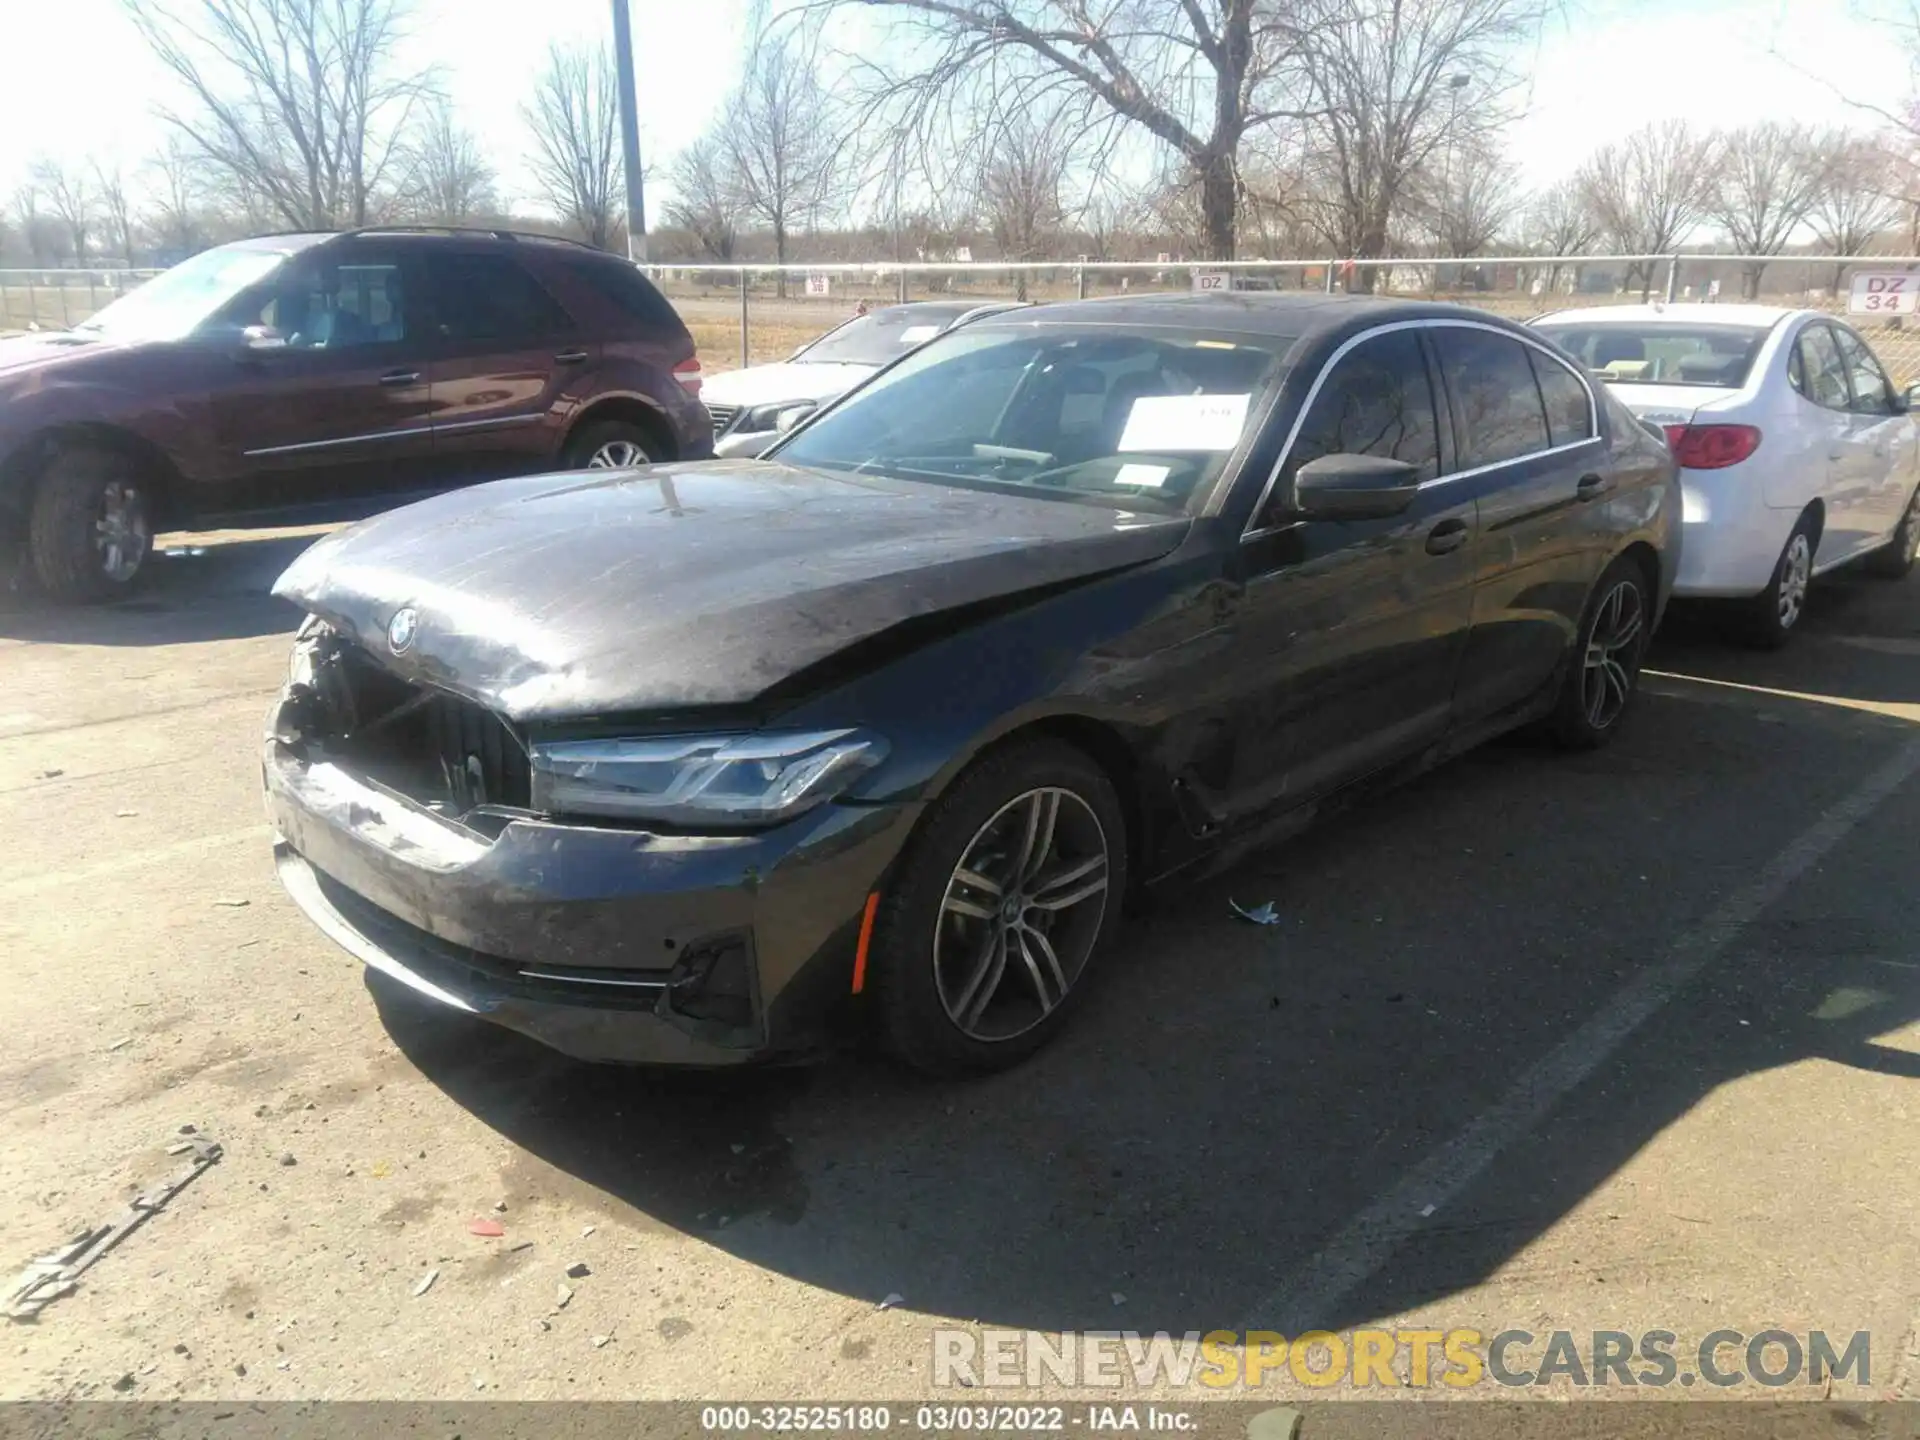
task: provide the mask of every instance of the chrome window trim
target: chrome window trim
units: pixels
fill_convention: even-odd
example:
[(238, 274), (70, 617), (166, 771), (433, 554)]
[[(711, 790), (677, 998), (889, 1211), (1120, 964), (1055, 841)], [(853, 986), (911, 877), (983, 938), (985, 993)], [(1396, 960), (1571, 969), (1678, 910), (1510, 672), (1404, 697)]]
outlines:
[(364, 434), (347, 437), (298, 443), (244, 451), (246, 459), (304, 452), (391, 439), (432, 435), (431, 424), (396, 430)]
[(439, 433), (532, 424), (537, 424), (547, 418), (546, 412), (533, 412), (502, 417), (493, 417), (467, 421), (444, 423), (435, 421), (432, 427), (435, 434)]
[[(1295, 522), (1287, 521), (1257, 529), (1253, 528), (1266, 506), (1289, 459), (1303, 424), (1333, 368), (1354, 348), (1375, 337), (1405, 330), (1455, 328), (1485, 331), (1526, 345), (1560, 365), (1579, 381), (1589, 400), (1590, 436), (1566, 445), (1554, 446), (1480, 466), (1443, 473), (1417, 486), (1421, 490), (1477, 476), (1527, 461), (1579, 449), (1600, 441), (1599, 405), (1592, 385), (1584, 375), (1541, 341), (1500, 326), (1467, 319), (1424, 317), (1417, 319), (1389, 322), (1364, 330), (1346, 340), (1323, 365), (1302, 402), (1277, 459), (1250, 512), (1241, 537), (1241, 543), (1288, 528)], [(1436, 392), (1436, 424), (1440, 417), (1439, 402), (1445, 397)], [(1542, 399), (1543, 425), (1547, 424)]]

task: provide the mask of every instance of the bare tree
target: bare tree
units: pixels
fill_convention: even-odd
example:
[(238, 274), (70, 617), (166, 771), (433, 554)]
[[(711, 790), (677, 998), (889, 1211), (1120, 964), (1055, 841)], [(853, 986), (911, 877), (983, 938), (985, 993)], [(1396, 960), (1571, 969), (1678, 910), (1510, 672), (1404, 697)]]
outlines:
[[(1580, 191), (1610, 242), (1623, 253), (1653, 255), (1668, 253), (1690, 232), (1701, 217), (1710, 187), (1711, 147), (1680, 120), (1640, 128), (1621, 141), (1602, 146), (1576, 173)], [(1643, 296), (1651, 291), (1653, 264), (1642, 261), (1629, 267), (1628, 284), (1641, 280)]]
[(46, 200), (51, 211), (65, 229), (76, 262), (84, 266), (89, 259), (88, 246), (97, 217), (97, 200), (86, 172), (43, 156), (33, 163), (29, 172), (34, 187)]
[(1483, 139), (1459, 147), (1437, 174), (1415, 190), (1412, 203), (1441, 256), (1468, 257), (1489, 254), (1521, 210), (1521, 196), (1515, 172), (1504, 156)]
[(142, 168), (148, 178), (149, 206), (147, 229), (162, 250), (177, 256), (194, 251), (204, 244), (206, 239), (201, 213), (207, 197), (201, 173), (204, 161), (180, 135), (170, 133), (160, 150), (148, 159)]
[[(1551, 256), (1576, 256), (1590, 251), (1601, 236), (1603, 227), (1578, 178), (1574, 177), (1556, 183), (1534, 197), (1527, 207), (1523, 221), (1523, 235), (1529, 250)], [(1545, 290), (1558, 291), (1563, 267), (1556, 263), (1547, 267), (1544, 283)], [(1574, 266), (1576, 285), (1580, 267)]]
[[(999, 128), (982, 165), (978, 188), (982, 207), (1003, 260), (1026, 261), (1042, 257), (1060, 233), (1067, 219), (1063, 191), (1070, 162), (1070, 146), (1057, 116), (1037, 120), (1028, 115)], [(1025, 269), (1016, 273), (1016, 299), (1026, 301), (1028, 277)]]
[[(739, 210), (765, 223), (772, 231), (777, 261), (785, 264), (791, 231), (813, 221), (838, 198), (840, 146), (810, 44), (800, 35), (763, 35), (751, 54), (743, 81), (727, 105), (719, 136)], [(780, 294), (786, 293), (784, 271), (779, 280)]]
[(396, 56), (411, 0), (126, 0), (128, 13), (157, 56), (183, 85), (192, 103), (186, 110), (163, 111), (165, 119), (241, 193), (263, 203), (282, 223), (299, 228), (331, 229), (368, 223), (416, 103), (431, 88), (430, 74), (402, 69)]
[(564, 46), (557, 43), (550, 48), (546, 66), (537, 79), (533, 98), (522, 110), (536, 146), (529, 165), (545, 198), (560, 218), (593, 246), (608, 249), (620, 230), (624, 201), (616, 67), (612, 55), (601, 46)]
[(99, 213), (107, 242), (129, 268), (134, 265), (135, 228), (123, 172), (118, 165), (104, 166), (96, 160), (92, 166), (93, 180), (99, 199)]
[(888, 130), (916, 132), (935, 146), (973, 129), (973, 116), (998, 109), (1008, 113), (1053, 100), (1074, 107), (1088, 131), (1110, 126), (1145, 133), (1171, 150), (1196, 185), (1205, 246), (1215, 259), (1234, 256), (1239, 196), (1237, 166), (1244, 137), (1273, 122), (1305, 117), (1297, 95), (1301, 35), (1291, 7), (1266, 0), (976, 0), (807, 0), (801, 11), (882, 8), (891, 42), (881, 58), (857, 58), (852, 83), (863, 101), (865, 118)]
[[(1881, 142), (1845, 131), (1832, 131), (1820, 138), (1820, 181), (1808, 212), (1809, 224), (1821, 249), (1838, 257), (1861, 255), (1879, 234), (1894, 224), (1899, 216), (1899, 201), (1889, 192), (1897, 186), (1891, 155)], [(1836, 263), (1831, 288), (1837, 293), (1847, 266)]]
[(680, 152), (669, 173), (676, 198), (664, 210), (669, 223), (687, 231), (695, 238), (705, 256), (722, 263), (730, 262), (735, 254), (739, 224), (738, 187), (730, 173), (727, 152), (716, 136), (704, 136)]
[(421, 108), (401, 150), (402, 176), (399, 187), (402, 208), (416, 220), (455, 226), (496, 211), (495, 173), (482, 154), (474, 134), (457, 122), (447, 98), (436, 94)]
[[(1317, 113), (1308, 128), (1324, 201), (1321, 225), (1329, 242), (1350, 258), (1376, 258), (1385, 255), (1395, 221), (1406, 211), (1422, 176), (1478, 142), (1505, 120), (1506, 103), (1515, 83), (1510, 61), (1515, 44), (1538, 31), (1546, 9), (1544, 0), (1397, 0), (1375, 5), (1352, 0), (1305, 0), (1306, 83)], [(1374, 272), (1362, 269), (1361, 284)]]
[[(1724, 229), (1734, 253), (1757, 256), (1779, 254), (1806, 220), (1820, 189), (1822, 159), (1814, 132), (1804, 126), (1771, 121), (1728, 132), (1714, 140), (1705, 205), (1707, 215)], [(1742, 265), (1743, 295), (1749, 299), (1757, 297), (1766, 266), (1765, 260), (1752, 260)]]

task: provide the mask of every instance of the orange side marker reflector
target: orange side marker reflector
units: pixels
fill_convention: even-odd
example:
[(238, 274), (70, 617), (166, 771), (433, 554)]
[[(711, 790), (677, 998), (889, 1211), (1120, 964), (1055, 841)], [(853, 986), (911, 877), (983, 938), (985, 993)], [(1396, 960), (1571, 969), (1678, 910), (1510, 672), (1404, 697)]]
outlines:
[(851, 993), (858, 994), (863, 992), (870, 942), (880, 897), (879, 892), (872, 892), (866, 902), (859, 932), (851, 986)]

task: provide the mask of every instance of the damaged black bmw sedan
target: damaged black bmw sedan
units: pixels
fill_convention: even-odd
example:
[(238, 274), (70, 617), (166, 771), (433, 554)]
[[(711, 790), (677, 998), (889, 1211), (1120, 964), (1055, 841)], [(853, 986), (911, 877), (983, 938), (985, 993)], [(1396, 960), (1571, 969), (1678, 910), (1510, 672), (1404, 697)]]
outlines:
[(1547, 340), (1491, 317), (1447, 306), (1327, 297), (1226, 295), (1089, 301), (1010, 312), (933, 341), (792, 432), (764, 458), (517, 479), (460, 491), (375, 518), (314, 545), (275, 587), (308, 612), (264, 747), (265, 785), (283, 883), (318, 927), (366, 963), (425, 996), (591, 1060), (715, 1066), (812, 1052), (866, 1030), (906, 1062), (942, 1073), (1005, 1066), (1043, 1044), (1089, 985), (1130, 892), (1218, 863), (1336, 802), (1525, 723), (1589, 747), (1618, 730), (1675, 572), (1679, 500), (1668, 450)]

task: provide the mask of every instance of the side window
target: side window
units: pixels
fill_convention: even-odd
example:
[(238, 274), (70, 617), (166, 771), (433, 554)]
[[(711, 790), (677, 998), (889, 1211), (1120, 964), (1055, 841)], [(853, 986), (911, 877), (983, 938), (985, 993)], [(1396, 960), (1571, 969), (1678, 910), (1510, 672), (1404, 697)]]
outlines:
[(1823, 324), (1812, 324), (1804, 329), (1795, 345), (1805, 379), (1804, 393), (1811, 401), (1825, 408), (1843, 411), (1850, 409), (1851, 398), (1844, 364), (1831, 330)]
[(248, 301), (250, 309), (258, 299), (258, 310), (238, 317), (243, 325), (264, 325), (284, 338), (289, 349), (340, 350), (398, 343), (408, 338), (407, 311), (401, 267), (393, 263), (357, 260), (349, 263), (326, 262), (292, 266), (269, 290)]
[(428, 272), (434, 301), (434, 320), (442, 337), (460, 340), (496, 340), (514, 343), (560, 334), (572, 328), (570, 317), (531, 275), (504, 255), (450, 255), (431, 261)]
[(1357, 453), (1396, 459), (1418, 466), (1422, 482), (1438, 476), (1439, 460), (1435, 404), (1424, 355), (1415, 331), (1400, 329), (1367, 339), (1343, 356), (1324, 380), (1296, 435), (1268, 508), (1256, 521), (1256, 529), (1282, 522), (1294, 475), (1302, 465), (1331, 453)]
[(1525, 344), (1492, 332), (1456, 326), (1441, 326), (1432, 330), (1440, 349), (1443, 372), (1452, 394), (1461, 426), (1459, 467), (1465, 469), (1498, 463), (1549, 448), (1548, 430), (1542, 400)]
[(1545, 408), (1550, 442), (1555, 446), (1568, 445), (1591, 437), (1594, 433), (1592, 405), (1588, 388), (1568, 367), (1544, 353), (1528, 347), (1528, 357), (1532, 363)]
[(1852, 395), (1851, 408), (1857, 413), (1884, 415), (1892, 413), (1891, 389), (1884, 371), (1866, 344), (1851, 331), (1834, 327), (1832, 332), (1839, 346), (1843, 362), (1850, 378)]

